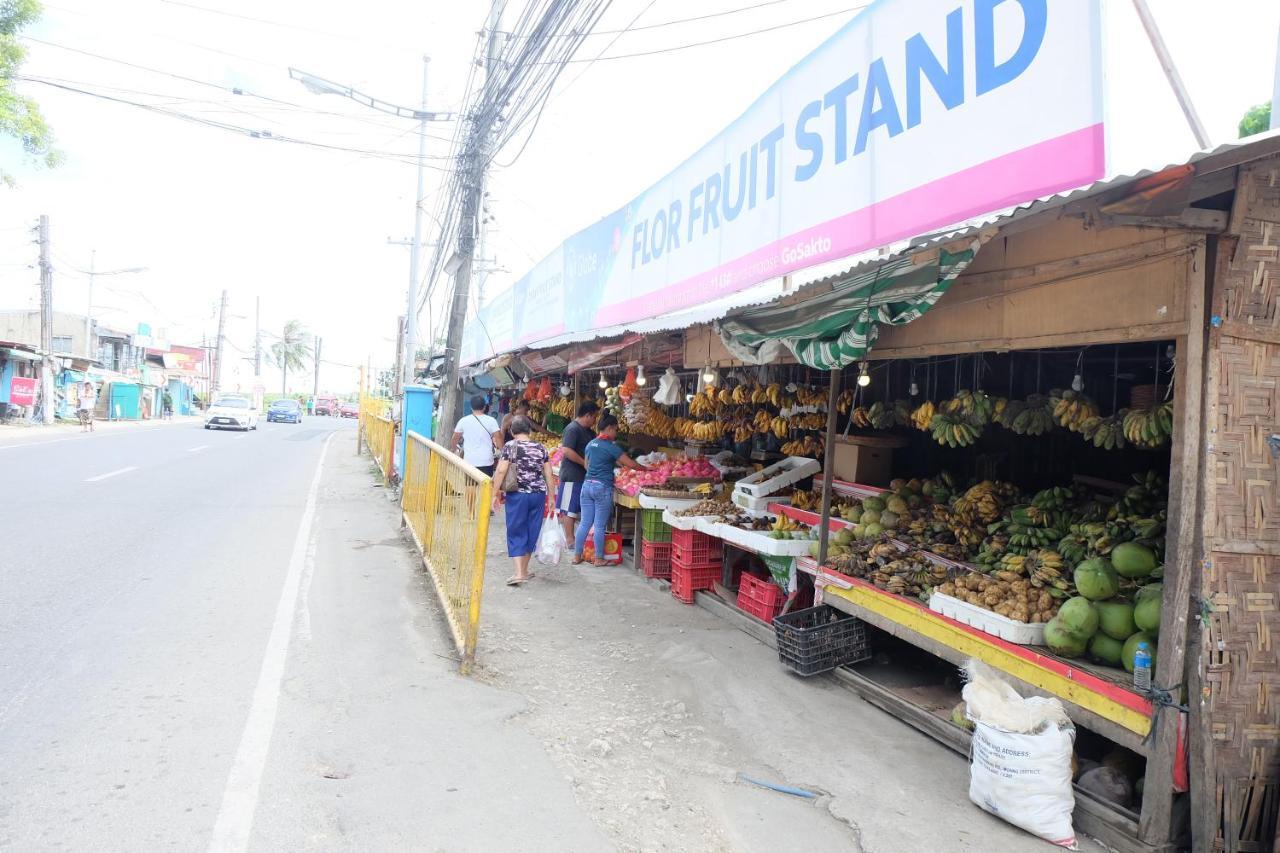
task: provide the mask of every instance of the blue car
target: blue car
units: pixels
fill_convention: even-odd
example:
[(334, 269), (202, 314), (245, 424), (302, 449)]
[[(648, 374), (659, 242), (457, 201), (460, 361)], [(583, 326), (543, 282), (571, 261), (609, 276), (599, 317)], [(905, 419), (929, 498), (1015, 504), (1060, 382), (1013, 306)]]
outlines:
[(276, 422), (301, 423), (302, 413), (301, 405), (297, 401), (289, 399), (281, 399), (272, 403), (267, 410), (266, 417), (268, 422)]

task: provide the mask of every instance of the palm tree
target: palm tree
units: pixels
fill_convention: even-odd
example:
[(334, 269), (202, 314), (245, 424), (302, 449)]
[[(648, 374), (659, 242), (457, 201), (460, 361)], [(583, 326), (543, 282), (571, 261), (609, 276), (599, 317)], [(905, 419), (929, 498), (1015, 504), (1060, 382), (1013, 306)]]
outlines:
[(290, 369), (297, 371), (302, 370), (306, 361), (311, 357), (311, 335), (298, 320), (290, 320), (285, 325), (279, 339), (270, 346), (270, 352), (273, 360), (282, 371), (282, 393), (287, 395), (287, 375)]

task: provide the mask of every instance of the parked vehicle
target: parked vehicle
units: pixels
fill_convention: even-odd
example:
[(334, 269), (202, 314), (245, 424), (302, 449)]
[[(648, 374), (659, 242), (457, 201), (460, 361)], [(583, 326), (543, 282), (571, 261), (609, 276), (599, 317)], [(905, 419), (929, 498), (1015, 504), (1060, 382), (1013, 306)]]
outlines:
[(256, 430), (258, 426), (259, 414), (247, 397), (220, 397), (210, 406), (205, 415), (204, 429), (240, 429), (245, 431)]
[(356, 403), (343, 401), (338, 407), (338, 413), (340, 417), (347, 418), (357, 418), (359, 415), (359, 408)]
[(331, 396), (316, 396), (314, 412), (316, 416), (329, 416), (338, 415), (338, 402), (336, 398)]
[(296, 400), (288, 399), (280, 399), (272, 403), (267, 409), (266, 418), (268, 422), (284, 422), (297, 424), (302, 422), (302, 406)]

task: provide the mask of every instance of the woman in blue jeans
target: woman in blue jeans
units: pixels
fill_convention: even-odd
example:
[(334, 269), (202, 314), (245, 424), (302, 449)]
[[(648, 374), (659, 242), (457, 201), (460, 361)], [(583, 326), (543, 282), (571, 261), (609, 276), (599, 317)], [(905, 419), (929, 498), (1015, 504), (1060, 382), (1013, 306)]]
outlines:
[(613, 504), (615, 464), (637, 470), (651, 470), (646, 466), (635, 462), (615, 443), (618, 427), (618, 419), (609, 413), (598, 419), (597, 436), (587, 444), (583, 453), (587, 470), (581, 497), (581, 519), (576, 533), (574, 565), (584, 561), (584, 549), (588, 530), (592, 530), (595, 553), (594, 566), (608, 565), (604, 559), (606, 527), (612, 513)]
[[(518, 586), (534, 576), (529, 570), (530, 558), (536, 548), (543, 516), (553, 508), (554, 481), (548, 453), (543, 445), (529, 438), (533, 428), (531, 421), (523, 416), (516, 416), (509, 425), (514, 437), (503, 446), (492, 481), (499, 487), (494, 496), (494, 507), (505, 503), (506, 534), (509, 554), (515, 565), (515, 575), (506, 582), (510, 586)], [(499, 490), (509, 466), (515, 466), (517, 477), (517, 489), (508, 493)]]

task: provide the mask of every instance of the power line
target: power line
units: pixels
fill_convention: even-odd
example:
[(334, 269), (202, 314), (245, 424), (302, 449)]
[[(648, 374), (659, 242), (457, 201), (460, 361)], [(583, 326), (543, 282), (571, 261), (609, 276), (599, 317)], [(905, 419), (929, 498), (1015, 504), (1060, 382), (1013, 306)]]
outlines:
[[(628, 33), (658, 29), (742, 13), (791, 1), (792, 0), (765, 0), (752, 5), (695, 16), (650, 24), (635, 26), (634, 23), (621, 29), (609, 30), (595, 30), (585, 35), (589, 37), (607, 35), (620, 35)], [(649, 8), (646, 7), (637, 17), (638, 19)]]
[(625, 54), (603, 55), (590, 59), (571, 59), (566, 61), (573, 63), (603, 61), (636, 58), (669, 53), (736, 40), (834, 17), (867, 8), (870, 3), (807, 18), (783, 23), (760, 29), (707, 40), (662, 48)]
[(175, 0), (158, 0), (163, 4), (226, 17), (258, 24), (314, 34), (336, 39), (358, 43), (375, 44), (407, 52), (418, 52), (410, 47), (377, 40), (364, 39), (350, 34), (339, 33), (307, 26), (271, 20)]

